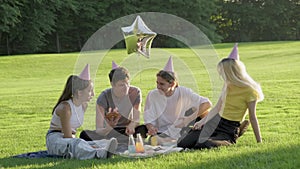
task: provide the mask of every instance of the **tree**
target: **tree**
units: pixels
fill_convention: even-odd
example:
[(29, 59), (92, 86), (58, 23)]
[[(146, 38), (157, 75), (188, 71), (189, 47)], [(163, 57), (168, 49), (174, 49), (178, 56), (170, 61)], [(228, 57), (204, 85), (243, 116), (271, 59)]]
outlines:
[[(139, 12), (149, 12), (149, 11), (166, 13), (175, 15), (184, 19), (190, 22), (196, 26), (213, 42), (219, 42), (223, 38), (215, 32), (216, 28), (215, 24), (211, 22), (211, 16), (216, 14), (218, 8), (217, 4), (217, 0), (209, 0), (211, 1), (203, 0), (186, 1), (166, 0), (157, 0), (152, 2), (147, 5), (142, 1), (136, 4), (138, 7)], [(161, 39), (159, 43), (165, 45), (174, 43), (174, 41), (166, 37), (172, 43), (163, 43)], [(174, 24), (169, 26), (176, 26), (176, 23), (172, 23)], [(175, 45), (170, 47), (176, 47)]]
[[(80, 51), (83, 45), (88, 38), (101, 27), (108, 23), (126, 15), (144, 12), (159, 12), (176, 15), (190, 22), (196, 26), (213, 42), (250, 41), (275, 40), (294, 40), (300, 38), (300, 25), (299, 21), (300, 15), (300, 0), (200, 0), (188, 1), (166, 0), (143, 0), (139, 1), (133, 0), (110, 0), (105, 1), (91, 0), (87, 1), (75, 0), (16, 0), (12, 1), (8, 0), (2, 0), (0, 4), (0, 54), (50, 52), (61, 52)], [(158, 35), (153, 43), (153, 46), (160, 47), (182, 47), (184, 44), (172, 38), (162, 35)], [(113, 46), (116, 48), (125, 47), (124, 41)], [(170, 28), (180, 27), (179, 23), (169, 23)]]
[[(99, 1), (95, 0), (86, 1), (74, 0), (51, 0), (47, 1), (39, 0), (24, 0), (9, 2), (8, 0), (3, 4), (13, 6), (13, 7), (7, 16), (12, 18), (10, 30), (6, 29), (7, 33), (7, 44), (9, 44), (12, 53), (58, 52), (79, 51), (84, 43), (93, 33), (106, 24), (114, 20), (127, 15), (142, 12), (147, 12), (152, 11), (173, 14), (189, 21), (200, 28), (212, 41), (216, 42), (220, 41), (220, 36), (215, 33), (215, 25), (211, 23), (210, 19), (211, 15), (215, 13), (217, 8), (216, 3), (217, 0), (205, 1), (207, 0), (184, 1), (164, 0), (149, 1), (121, 0)], [(155, 46), (168, 47), (180, 47), (182, 44), (173, 39), (166, 36), (157, 36)], [(124, 43), (121, 42), (114, 47), (124, 47)], [(13, 4), (18, 4), (19, 8), (15, 8)], [(174, 22), (171, 26), (177, 26)], [(2, 28), (2, 33), (5, 28)]]
[[(6, 53), (10, 55), (10, 51), (8, 43), (8, 34), (12, 28), (14, 28), (20, 21), (20, 16), (21, 16), (20, 12), (20, 8), (21, 4), (19, 1), (15, 1), (3, 0), (0, 5), (0, 48), (0, 52), (2, 48), (3, 49), (3, 50), (6, 48)], [(1, 48), (1, 46), (7, 46), (5, 47)], [(3, 51), (3, 52), (4, 54), (5, 52)], [(1, 39), (4, 38), (6, 39)]]
[(223, 35), (225, 41), (251, 41), (274, 40), (292, 40), (299, 39), (299, 23), (297, 26), (297, 22), (299, 19), (299, 7), (300, 3), (299, 0), (225, 0), (220, 0), (219, 5), (223, 7), (219, 9), (219, 14), (214, 16), (213, 19), (217, 26), (217, 32)]
[(77, 1), (71, 0), (61, 0), (56, 2), (56, 9), (54, 12), (55, 16), (56, 16), (54, 20), (55, 23), (53, 27), (54, 30), (49, 33), (45, 35), (45, 39), (47, 39), (47, 45), (43, 46), (41, 50), (45, 52), (56, 52), (58, 53), (63, 52), (74, 51), (74, 48), (72, 51), (73, 43), (73, 36), (70, 32), (70, 30), (75, 29), (73, 28), (77, 26), (74, 23), (74, 19), (72, 18), (76, 18), (79, 14), (78, 9), (79, 5)]
[(56, 5), (55, 0), (51, 1), (33, 0), (35, 1), (27, 0), (23, 0), (21, 4), (20, 13), (21, 17), (19, 22), (9, 32), (9, 44), (11, 45), (11, 49), (13, 53), (33, 53), (38, 51), (43, 46), (47, 44), (47, 41), (44, 36), (54, 30), (53, 28), (55, 24), (55, 15)]

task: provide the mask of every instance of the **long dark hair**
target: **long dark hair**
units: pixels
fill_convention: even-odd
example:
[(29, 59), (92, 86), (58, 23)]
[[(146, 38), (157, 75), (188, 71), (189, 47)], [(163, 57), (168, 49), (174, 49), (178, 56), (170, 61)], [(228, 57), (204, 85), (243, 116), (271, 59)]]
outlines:
[(91, 82), (90, 80), (85, 80), (81, 79), (76, 75), (70, 75), (67, 81), (64, 89), (58, 101), (54, 107), (52, 111), (52, 115), (53, 114), (57, 106), (62, 102), (70, 99), (74, 97), (74, 95), (77, 95), (78, 90), (82, 90), (88, 87)]

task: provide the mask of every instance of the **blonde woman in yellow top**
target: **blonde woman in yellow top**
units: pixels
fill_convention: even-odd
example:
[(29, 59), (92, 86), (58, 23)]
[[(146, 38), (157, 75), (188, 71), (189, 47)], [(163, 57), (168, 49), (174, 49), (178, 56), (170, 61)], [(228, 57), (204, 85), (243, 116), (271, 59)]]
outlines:
[(220, 97), (217, 103), (208, 114), (207, 116), (195, 124), (192, 131), (184, 137), (179, 139), (178, 143), (178, 147), (198, 149), (209, 148), (227, 145), (235, 144), (240, 132), (240, 124), (244, 119), (248, 112), (249, 114), (250, 122), (253, 129), (256, 140), (259, 144), (262, 140), (259, 125), (256, 114), (256, 108), (257, 102), (262, 101), (264, 97), (260, 85), (253, 80), (248, 74), (244, 65), (239, 59), (237, 44), (236, 44), (233, 49), (228, 58), (222, 59), (218, 64), (218, 71), (224, 81), (224, 86)]

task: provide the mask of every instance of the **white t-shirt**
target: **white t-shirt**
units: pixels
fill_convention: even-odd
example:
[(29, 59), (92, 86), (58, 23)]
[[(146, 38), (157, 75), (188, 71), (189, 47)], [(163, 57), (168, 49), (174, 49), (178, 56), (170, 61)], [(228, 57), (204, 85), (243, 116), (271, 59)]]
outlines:
[(144, 112), (144, 120), (145, 124), (151, 124), (158, 128), (158, 133), (164, 133), (173, 138), (177, 140), (180, 136), (180, 132), (181, 128), (176, 128), (175, 126), (177, 121), (180, 117), (184, 117), (186, 111), (193, 107), (198, 110), (201, 103), (210, 102), (208, 98), (203, 97), (197, 94), (190, 89), (182, 86), (178, 86), (175, 90), (172, 96), (167, 97), (163, 95), (156, 89), (149, 92), (146, 101)]
[[(83, 124), (84, 116), (84, 110), (82, 105), (78, 106), (74, 105), (74, 104), (70, 98), (69, 100), (65, 101), (70, 105), (71, 111), (71, 115), (70, 122), (71, 128), (73, 133), (76, 133), (77, 128), (78, 128)], [(54, 111), (50, 125), (50, 128), (61, 129), (62, 129), (61, 121), (59, 116), (56, 113), (56, 108), (55, 111)]]

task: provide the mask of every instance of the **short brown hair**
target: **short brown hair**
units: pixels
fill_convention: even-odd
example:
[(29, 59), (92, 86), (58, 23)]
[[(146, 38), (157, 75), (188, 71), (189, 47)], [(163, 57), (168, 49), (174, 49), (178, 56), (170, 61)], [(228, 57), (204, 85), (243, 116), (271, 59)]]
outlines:
[(175, 82), (176, 83), (176, 87), (178, 86), (178, 82), (177, 79), (176, 74), (177, 73), (168, 71), (162, 70), (161, 70), (155, 75), (158, 76), (164, 79), (169, 83)]
[(110, 82), (113, 82), (111, 83), (115, 84), (119, 81), (121, 80), (130, 79), (130, 75), (128, 70), (126, 68), (122, 67), (117, 67), (119, 68), (113, 69), (111, 70), (109, 74), (109, 78)]

